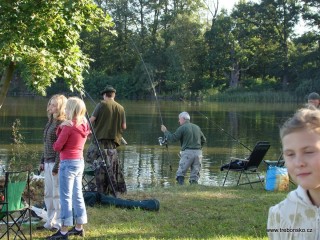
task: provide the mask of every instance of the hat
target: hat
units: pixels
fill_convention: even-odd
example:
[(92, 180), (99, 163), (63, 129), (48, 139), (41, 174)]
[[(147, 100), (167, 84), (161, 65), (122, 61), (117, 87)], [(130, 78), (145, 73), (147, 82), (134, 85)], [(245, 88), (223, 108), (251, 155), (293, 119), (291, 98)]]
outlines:
[(308, 96), (308, 100), (320, 100), (320, 95), (318, 93), (314, 92), (310, 93)]
[(116, 89), (111, 86), (112, 85), (107, 85), (104, 89), (104, 90), (99, 93), (102, 95), (105, 93), (110, 92), (116, 92)]

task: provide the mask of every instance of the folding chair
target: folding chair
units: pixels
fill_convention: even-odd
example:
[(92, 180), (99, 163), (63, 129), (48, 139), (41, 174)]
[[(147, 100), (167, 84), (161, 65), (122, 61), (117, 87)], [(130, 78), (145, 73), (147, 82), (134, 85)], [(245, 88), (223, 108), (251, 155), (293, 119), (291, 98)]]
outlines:
[(94, 171), (93, 167), (89, 166), (90, 167), (85, 168), (83, 174), (82, 187), (82, 191), (96, 191), (95, 176), (95, 169)]
[(266, 167), (271, 166), (283, 167), (285, 162), (284, 161), (283, 157), (283, 153), (281, 152), (277, 160), (273, 161), (274, 160), (264, 160), (263, 159), (264, 163), (268, 166)]
[[(230, 163), (225, 165), (221, 167), (221, 170), (226, 169), (228, 170), (224, 179), (223, 186), (224, 186), (229, 173), (229, 171), (238, 172), (239, 176), (237, 183), (237, 187), (239, 185), (251, 184), (250, 185), (252, 189), (252, 183), (256, 183), (260, 182), (263, 186), (263, 177), (262, 177), (260, 172), (257, 171), (257, 170), (265, 155), (269, 149), (270, 147), (270, 143), (265, 141), (259, 141), (261, 142), (257, 142), (253, 150), (250, 155), (246, 158), (243, 159), (231, 157)], [(259, 180), (257, 181), (250, 181), (249, 174), (255, 174), (257, 175)], [(243, 173), (246, 176), (247, 182), (243, 183), (240, 184), (240, 180)], [(233, 167), (236, 165), (238, 167)]]
[[(15, 237), (13, 239), (19, 238), (20, 239), (27, 239), (27, 238), (23, 231), (22, 223), (28, 223), (28, 230), (30, 238), (32, 240), (31, 225), (31, 219), (30, 198), (30, 189), (29, 185), (30, 177), (29, 179), (30, 171), (21, 171), (17, 172), (5, 172), (5, 178), (4, 187), (0, 191), (2, 197), (0, 199), (0, 222), (5, 228), (5, 232), (1, 233), (0, 240), (6, 235), (8, 240), (9, 240), (11, 231)], [(24, 192), (27, 199), (27, 203), (23, 201), (23, 196)]]

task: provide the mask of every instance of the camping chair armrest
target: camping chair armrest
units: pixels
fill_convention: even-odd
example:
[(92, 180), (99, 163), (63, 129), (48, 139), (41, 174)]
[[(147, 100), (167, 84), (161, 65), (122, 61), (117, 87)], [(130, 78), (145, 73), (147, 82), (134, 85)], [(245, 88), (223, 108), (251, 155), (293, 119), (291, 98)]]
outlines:
[(270, 165), (276, 165), (278, 161), (274, 160), (263, 160), (265, 164)]
[(284, 164), (284, 160), (282, 159), (280, 160), (263, 160), (266, 165), (271, 166), (283, 166)]

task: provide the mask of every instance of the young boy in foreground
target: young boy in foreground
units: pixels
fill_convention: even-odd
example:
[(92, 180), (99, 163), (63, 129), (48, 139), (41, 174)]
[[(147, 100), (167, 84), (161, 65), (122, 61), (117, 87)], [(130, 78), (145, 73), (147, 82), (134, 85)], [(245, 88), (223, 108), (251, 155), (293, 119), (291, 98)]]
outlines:
[(320, 239), (320, 234), (319, 230), (320, 226), (320, 138), (320, 110), (303, 108), (297, 111), (294, 116), (286, 121), (280, 130), (280, 137), (282, 142), (283, 152), (285, 163), (292, 180), (298, 184), (297, 189), (289, 193), (286, 199), (269, 209), (269, 213), (267, 231), (270, 239), (313, 239), (311, 240)]

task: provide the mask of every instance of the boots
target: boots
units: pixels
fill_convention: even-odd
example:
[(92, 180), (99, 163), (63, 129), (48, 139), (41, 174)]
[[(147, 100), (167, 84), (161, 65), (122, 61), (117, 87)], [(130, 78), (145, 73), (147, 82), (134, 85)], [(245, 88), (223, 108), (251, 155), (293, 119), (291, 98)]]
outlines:
[(184, 176), (177, 176), (176, 179), (179, 185), (183, 185), (184, 183)]

